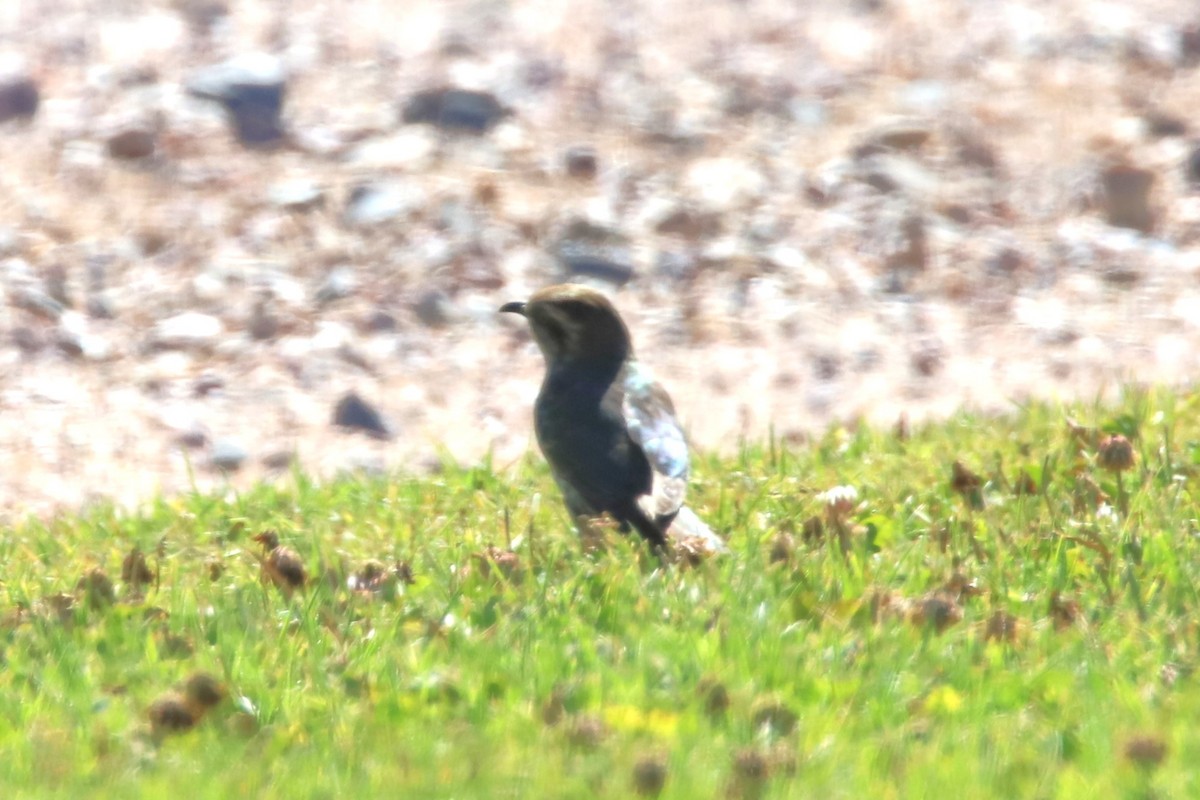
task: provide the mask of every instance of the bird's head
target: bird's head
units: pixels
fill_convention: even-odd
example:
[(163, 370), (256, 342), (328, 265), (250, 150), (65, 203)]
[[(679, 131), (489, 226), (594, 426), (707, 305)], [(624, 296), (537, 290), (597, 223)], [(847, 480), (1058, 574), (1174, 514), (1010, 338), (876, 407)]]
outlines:
[(270, 529), (266, 529), (254, 536), (253, 540), (261, 544), (264, 548), (268, 552), (279, 546), (279, 538), (277, 532)]
[(631, 355), (632, 349), (628, 330), (610, 301), (601, 293), (580, 285), (564, 284), (544, 288), (536, 292), (525, 302), (510, 302), (501, 307), (500, 311), (520, 314), (528, 320), (533, 336), (549, 365), (576, 362), (619, 365)]

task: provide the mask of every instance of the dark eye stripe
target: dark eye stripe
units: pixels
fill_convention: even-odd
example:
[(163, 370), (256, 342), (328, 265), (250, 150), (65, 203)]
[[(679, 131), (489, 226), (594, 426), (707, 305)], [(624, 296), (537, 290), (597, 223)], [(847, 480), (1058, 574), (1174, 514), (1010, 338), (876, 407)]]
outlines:
[(547, 317), (542, 322), (542, 328), (550, 338), (560, 345), (565, 345), (567, 337), (565, 330), (559, 322), (551, 317)]
[(560, 307), (564, 314), (569, 317), (578, 318), (590, 314), (594, 306), (578, 300), (565, 300), (560, 303)]

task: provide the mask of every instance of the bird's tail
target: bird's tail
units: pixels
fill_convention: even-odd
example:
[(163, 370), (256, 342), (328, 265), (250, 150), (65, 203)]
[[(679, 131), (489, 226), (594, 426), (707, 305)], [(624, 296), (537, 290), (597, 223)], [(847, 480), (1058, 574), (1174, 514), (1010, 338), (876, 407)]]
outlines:
[(668, 536), (677, 542), (685, 543), (691, 547), (705, 551), (712, 554), (727, 554), (729, 550), (728, 545), (702, 520), (688, 507), (688, 506), (682, 505), (667, 531)]

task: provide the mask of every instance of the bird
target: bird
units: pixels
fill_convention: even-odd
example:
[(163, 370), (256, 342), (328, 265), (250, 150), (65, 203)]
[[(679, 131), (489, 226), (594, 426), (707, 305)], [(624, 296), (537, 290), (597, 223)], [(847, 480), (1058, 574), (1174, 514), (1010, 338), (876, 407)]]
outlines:
[(610, 300), (602, 293), (580, 284), (561, 284), (541, 288), (524, 301), (506, 302), (499, 311), (524, 316), (545, 361), (545, 374), (534, 405), (535, 436), (569, 512), (577, 521), (608, 515), (626, 532), (634, 530), (660, 553), (666, 547), (668, 535), (699, 540), (706, 550), (724, 552), (724, 542), (684, 505), (689, 468), (688, 444), (668, 392), (634, 356), (629, 330)]
[(264, 547), (264, 554), (261, 558), (261, 579), (263, 583), (271, 582), (277, 586), (285, 597), (290, 597), (296, 589), (303, 588), (307, 580), (307, 574), (302, 560), (294, 550), (280, 544), (278, 534), (273, 530), (267, 529), (252, 537)]

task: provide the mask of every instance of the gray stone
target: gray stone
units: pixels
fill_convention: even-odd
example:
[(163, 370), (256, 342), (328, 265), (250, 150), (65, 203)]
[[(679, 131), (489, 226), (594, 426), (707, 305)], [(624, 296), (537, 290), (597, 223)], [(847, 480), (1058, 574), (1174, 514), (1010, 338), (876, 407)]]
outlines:
[(199, 70), (188, 83), (186, 88), (192, 95), (220, 103), (228, 113), (236, 136), (243, 144), (252, 147), (274, 147), (283, 143), (285, 136), (281, 120), (281, 115), (286, 93), (287, 74), (281, 60), (266, 53), (251, 53)]
[(29, 286), (16, 288), (12, 293), (11, 301), (14, 306), (30, 312), (41, 318), (54, 321), (58, 320), (65, 310), (63, 304), (59, 302), (41, 290)]
[(355, 226), (371, 226), (392, 221), (413, 211), (420, 206), (423, 200), (422, 193), (404, 184), (392, 181), (360, 184), (351, 189), (343, 214), (346, 223)]
[(433, 288), (421, 292), (412, 307), (414, 313), (421, 322), (430, 328), (439, 328), (448, 325), (453, 319), (451, 302), (449, 296), (442, 290), (438, 288)]
[(491, 93), (446, 87), (420, 91), (405, 102), (401, 111), (401, 120), (406, 124), (430, 124), (447, 131), (478, 134), (485, 134), (502, 119), (511, 114)]
[(616, 231), (585, 219), (576, 219), (569, 222), (559, 236), (552, 250), (566, 277), (582, 277), (595, 279), (621, 287), (634, 277), (635, 271), (627, 238)]
[(347, 266), (338, 266), (330, 271), (316, 290), (315, 299), (318, 305), (324, 305), (334, 301), (348, 297), (354, 292), (358, 284), (354, 270)]
[(216, 439), (212, 444), (209, 455), (209, 463), (214, 469), (224, 472), (233, 472), (239, 470), (249, 456), (248, 450), (237, 440), (230, 438)]
[(260, 461), (264, 468), (276, 472), (282, 471), (287, 469), (297, 462), (297, 455), (294, 450), (285, 448), (281, 448), (269, 451), (262, 456)]

